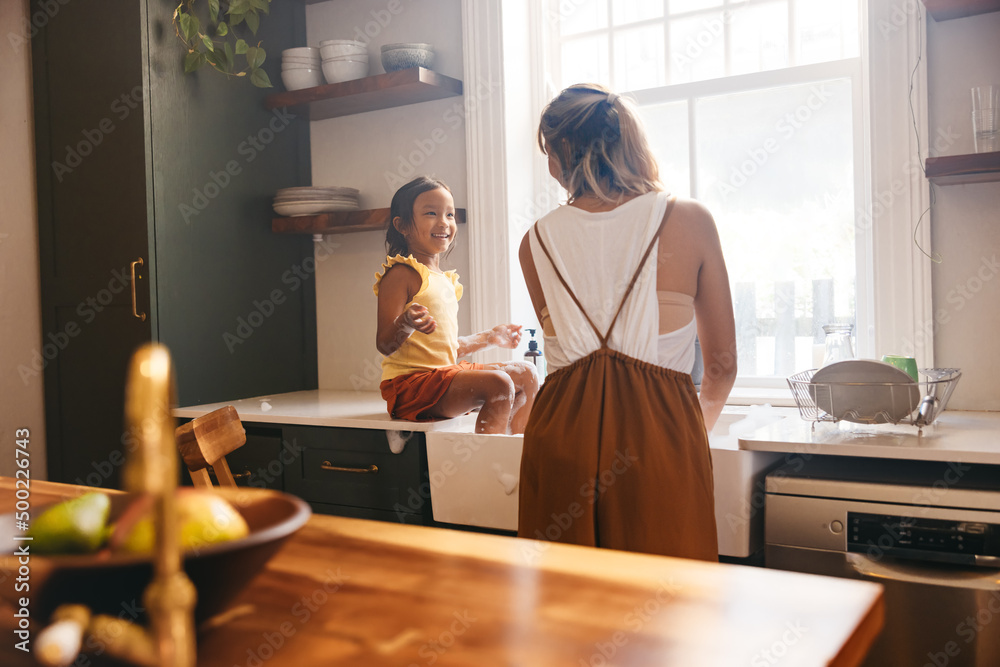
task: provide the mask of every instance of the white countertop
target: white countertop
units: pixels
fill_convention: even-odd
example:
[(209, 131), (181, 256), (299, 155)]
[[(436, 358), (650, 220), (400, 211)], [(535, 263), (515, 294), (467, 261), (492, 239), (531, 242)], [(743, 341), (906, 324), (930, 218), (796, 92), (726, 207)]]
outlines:
[(916, 426), (900, 425), (864, 425), (845, 422), (832, 423), (828, 422), (813, 423), (797, 417), (788, 418), (762, 428), (749, 435), (739, 438), (739, 447), (746, 450), (790, 453), (804, 455), (827, 455), (990, 464), (1000, 465), (1000, 412), (945, 411), (932, 425), (925, 427), (919, 436)]
[(320, 389), (270, 395), (209, 404), (176, 408), (172, 413), (179, 418), (195, 418), (227, 405), (234, 406), (241, 421), (251, 423), (265, 423), (405, 431), (473, 431), (476, 418), (475, 413), (453, 419), (429, 422), (416, 422), (391, 419), (386, 410), (386, 404), (378, 392), (342, 391)]

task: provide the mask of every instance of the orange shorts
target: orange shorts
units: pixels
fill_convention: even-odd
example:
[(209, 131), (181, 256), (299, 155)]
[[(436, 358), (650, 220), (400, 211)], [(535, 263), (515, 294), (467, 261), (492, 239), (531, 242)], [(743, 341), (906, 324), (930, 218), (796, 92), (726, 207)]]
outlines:
[(414, 421), (430, 421), (437, 418), (425, 414), (428, 410), (438, 403), (449, 387), (457, 373), (468, 370), (486, 370), (485, 364), (461, 361), (456, 365), (425, 371), (420, 371), (383, 381), (380, 385), (381, 396), (386, 400), (389, 414), (393, 418)]

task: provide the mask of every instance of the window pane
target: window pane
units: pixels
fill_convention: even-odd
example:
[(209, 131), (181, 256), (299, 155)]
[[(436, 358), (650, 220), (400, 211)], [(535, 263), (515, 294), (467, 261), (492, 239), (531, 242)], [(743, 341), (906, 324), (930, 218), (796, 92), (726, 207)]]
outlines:
[(621, 91), (631, 91), (665, 85), (665, 63), (662, 26), (655, 25), (618, 31), (615, 35), (615, 70), (614, 89)]
[(739, 74), (769, 70), (788, 66), (788, 10), (785, 2), (774, 2), (766, 4), (748, 5), (730, 14), (730, 29), (732, 50), (730, 64), (730, 74)]
[(658, 162), (661, 180), (667, 191), (682, 197), (690, 197), (690, 170), (687, 101), (679, 101), (670, 103), (641, 107), (640, 111), (650, 145)]
[(813, 367), (812, 344), (822, 344), (822, 325), (835, 321), (855, 322), (855, 255), (852, 97), (851, 81), (845, 79), (705, 98), (696, 101), (697, 161), (700, 192), (696, 195), (709, 207), (717, 221), (733, 287), (741, 375), (785, 375)]
[(607, 0), (550, 0), (550, 7), (559, 18), (560, 30), (561, 35), (572, 35), (607, 27)]
[(795, 0), (795, 39), (797, 51), (797, 64), (808, 64), (859, 56), (859, 35), (858, 4), (856, 0), (845, 0), (838, 2), (829, 2), (829, 0)]
[(674, 84), (714, 78), (725, 75), (724, 33), (725, 29), (722, 12), (714, 12), (694, 17), (670, 21), (670, 42), (671, 68), (670, 83)]
[(562, 50), (562, 88), (579, 83), (599, 83), (610, 86), (608, 55), (608, 40), (606, 35), (570, 40), (563, 43)]
[(670, 0), (669, 5), (669, 10), (671, 14), (678, 14), (703, 9), (722, 6), (723, 0)]
[(663, 0), (616, 0), (612, 3), (613, 19), (615, 24), (620, 25), (653, 18), (661, 17), (663, 14)]

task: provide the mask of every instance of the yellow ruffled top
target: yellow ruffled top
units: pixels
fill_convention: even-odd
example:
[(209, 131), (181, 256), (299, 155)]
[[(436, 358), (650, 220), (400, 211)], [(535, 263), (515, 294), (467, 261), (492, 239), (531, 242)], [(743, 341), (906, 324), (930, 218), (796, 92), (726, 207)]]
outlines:
[(419, 371), (451, 366), (457, 363), (458, 338), (457, 331), (458, 302), (464, 292), (456, 271), (435, 272), (411, 256), (397, 255), (386, 259), (381, 272), (375, 274), (374, 294), (378, 295), (381, 280), (390, 267), (403, 263), (418, 272), (421, 279), (421, 287), (405, 307), (415, 302), (426, 307), (437, 323), (437, 328), (430, 335), (415, 331), (393, 354), (382, 358), (382, 381)]

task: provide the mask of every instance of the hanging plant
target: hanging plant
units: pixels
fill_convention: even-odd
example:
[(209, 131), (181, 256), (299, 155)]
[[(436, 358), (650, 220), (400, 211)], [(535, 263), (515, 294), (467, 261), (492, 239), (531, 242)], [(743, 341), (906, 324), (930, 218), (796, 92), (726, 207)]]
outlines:
[(208, 20), (203, 23), (193, 12), (195, 0), (182, 0), (173, 13), (173, 22), (177, 36), (185, 45), (188, 50), (183, 63), (186, 74), (195, 71), (207, 64), (216, 70), (230, 77), (248, 77), (253, 85), (262, 88), (272, 87), (269, 77), (261, 67), (267, 55), (259, 42), (253, 47), (243, 38), (236, 34), (236, 27), (243, 25), (243, 33), (247, 28), (255, 37), (259, 27), (261, 14), (268, 14), (270, 0), (207, 0), (208, 10)]

